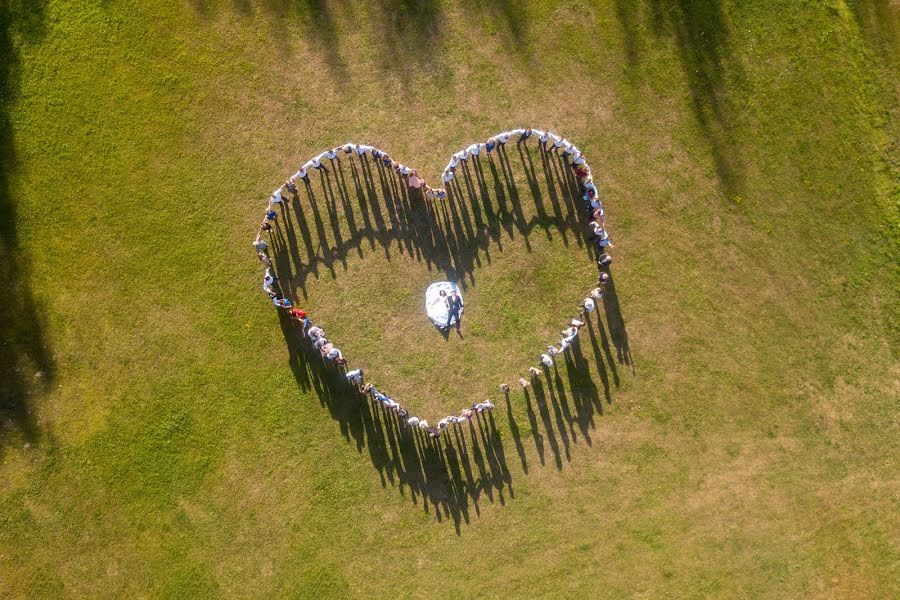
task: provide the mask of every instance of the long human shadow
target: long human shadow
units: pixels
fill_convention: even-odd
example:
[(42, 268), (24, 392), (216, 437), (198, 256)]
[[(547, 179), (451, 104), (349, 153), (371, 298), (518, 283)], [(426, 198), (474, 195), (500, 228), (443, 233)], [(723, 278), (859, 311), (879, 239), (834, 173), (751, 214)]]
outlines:
[[(466, 162), (457, 170), (458, 175), (448, 186), (448, 199), (437, 201), (426, 200), (421, 189), (410, 188), (398, 174), (371, 156), (343, 155), (299, 185), (298, 194), (289, 199), (280, 218), (276, 220), (272, 236), (279, 276), (290, 292), (306, 298), (309, 279), (319, 277), (323, 269), (335, 278), (337, 269), (346, 267), (348, 255), (362, 257), (378, 248), (389, 261), (397, 253), (425, 263), (426, 269), (442, 272), (447, 279), (458, 281), (463, 289), (475, 281), (475, 272), (484, 262), (491, 263), (493, 251), (503, 252), (505, 239), (523, 238), (527, 251), (532, 251), (529, 239), (537, 228), (547, 236), (560, 235), (564, 244), (580, 247), (589, 261), (597, 256), (596, 249), (584, 239), (587, 227), (577, 207), (581, 201), (571, 173), (555, 153), (520, 145), (517, 150), (518, 166), (528, 182), (526, 197), (533, 197), (536, 211), (527, 216), (522, 209), (522, 196), (506, 149)], [(539, 175), (543, 188), (536, 179)]]
[(451, 519), (458, 535), (463, 523), (470, 523), (473, 509), (477, 517), (483, 501), (505, 503), (507, 497), (514, 498), (512, 478), (507, 465), (502, 441), (492, 413), (477, 414), (476, 421), (457, 426), (437, 438), (431, 438), (417, 428), (411, 428), (402, 423), (395, 413), (372, 401), (354, 385), (348, 383), (343, 368), (325, 363), (304, 337), (301, 326), (281, 313), (281, 326), (289, 354), (289, 363), (299, 388), (306, 391), (314, 390), (347, 441), (354, 444), (359, 453), (368, 457), (372, 465), (378, 471), (383, 487), (393, 487), (439, 521)]
[(44, 332), (45, 327), (43, 314), (30, 286), (29, 260), (20, 242), (17, 226), (17, 201), (12, 192), (11, 181), (17, 162), (11, 110), (19, 95), (22, 57), (18, 44), (35, 44), (45, 36), (44, 15), (46, 1), (0, 3), (0, 456), (11, 437), (9, 429), (16, 431), (29, 443), (36, 443), (40, 437), (39, 427), (33, 415), (30, 399), (35, 390), (52, 382), (55, 370), (54, 363)]
[[(599, 251), (586, 240), (587, 227), (576, 183), (562, 157), (532, 145), (509, 146), (461, 165), (444, 201), (430, 201), (379, 160), (351, 155), (330, 163), (301, 184), (278, 219), (270, 237), (280, 280), (289, 295), (305, 294), (309, 278), (323, 268), (335, 276), (351, 254), (361, 258), (374, 251), (390, 259), (396, 254), (407, 255), (463, 285), (474, 282), (474, 270), (504, 248), (503, 240), (536, 235), (559, 236), (566, 245), (582, 248), (586, 260), (595, 260)], [(540, 463), (545, 466), (549, 450), (557, 470), (572, 459), (572, 446), (581, 443), (591, 445), (596, 416), (603, 414), (603, 403), (592, 371), (598, 371), (606, 403), (611, 402), (612, 386), (619, 386), (618, 364), (631, 363), (624, 323), (613, 282), (606, 285), (603, 314), (597, 310), (567, 354), (558, 358), (559, 368), (547, 369), (524, 390), (524, 405), (514, 405), (507, 396), (505, 409), (479, 416), (479, 425), (455, 428), (434, 440), (405, 425), (391, 412), (370, 401), (345, 381), (342, 370), (324, 362), (306, 343), (296, 324), (281, 315), (291, 366), (300, 389), (315, 392), (346, 440), (369, 458), (384, 486), (392, 486), (441, 520), (452, 519), (457, 530), (480, 512), (480, 502), (503, 502), (513, 494), (504, 441), (493, 419), (505, 418), (524, 473), (529, 472), (526, 438), (532, 437)], [(535, 211), (523, 211), (523, 198), (534, 198)], [(524, 174), (526, 189), (522, 189), (516, 170)]]

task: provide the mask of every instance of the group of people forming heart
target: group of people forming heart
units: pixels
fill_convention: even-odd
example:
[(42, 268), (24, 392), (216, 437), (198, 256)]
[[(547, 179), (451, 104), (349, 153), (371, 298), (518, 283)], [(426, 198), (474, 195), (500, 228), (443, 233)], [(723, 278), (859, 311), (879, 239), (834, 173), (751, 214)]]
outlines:
[[(343, 352), (327, 339), (323, 328), (312, 323), (305, 310), (294, 307), (281, 290), (268, 253), (268, 245), (262, 238), (263, 233), (271, 230), (279, 214), (276, 208), (285, 206), (285, 191), (296, 196), (298, 180), (310, 186), (309, 174), (313, 170), (329, 172), (325, 161), (340, 161), (342, 154), (349, 158), (356, 155), (360, 161), (370, 158), (395, 171), (410, 188), (421, 189), (426, 200), (439, 200), (447, 197), (446, 189), (429, 187), (416, 170), (391, 159), (387, 153), (369, 145), (348, 143), (321, 153), (306, 163), (271, 195), (265, 215), (253, 244), (259, 259), (266, 266), (262, 287), (275, 307), (286, 310), (292, 320), (300, 324), (303, 337), (325, 362), (341, 369), (349, 383), (376, 403), (396, 414), (402, 423), (435, 438), (452, 425), (468, 422), (480, 413), (493, 410), (494, 406), (490, 400), (473, 404), (456, 415), (444, 417), (433, 426), (426, 420), (410, 413), (396, 401), (364, 381), (362, 369), (347, 370)], [(582, 302), (579, 313), (562, 332), (559, 345), (551, 345), (540, 356), (540, 363), (545, 368), (553, 367), (555, 359), (569, 350), (585, 322), (582, 318), (594, 311), (610, 278), (609, 273), (603, 270), (613, 260), (604, 250), (612, 245), (606, 229), (603, 207), (589, 166), (581, 151), (566, 139), (549, 132), (537, 129), (515, 129), (495, 135), (482, 143), (474, 143), (452, 156), (441, 177), (446, 186), (455, 177), (457, 167), (466, 161), (479, 159), (482, 151), (488, 154), (501, 150), (511, 139), (520, 145), (534, 136), (542, 152), (557, 152), (572, 170), (582, 187), (585, 208), (592, 234), (590, 239), (597, 244), (599, 254), (598, 263), (601, 268), (597, 285)], [(541, 370), (532, 365), (528, 371), (531, 378), (541, 376)], [(518, 381), (523, 388), (530, 386), (530, 380), (522, 376)], [(504, 394), (510, 393), (509, 384), (503, 383), (499, 387)]]

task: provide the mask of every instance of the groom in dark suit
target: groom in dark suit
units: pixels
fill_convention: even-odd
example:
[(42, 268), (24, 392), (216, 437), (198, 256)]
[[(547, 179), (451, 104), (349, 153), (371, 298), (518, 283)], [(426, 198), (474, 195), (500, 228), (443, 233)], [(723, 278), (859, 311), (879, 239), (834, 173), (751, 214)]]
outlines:
[(452, 291), (450, 296), (447, 300), (448, 312), (448, 319), (446, 327), (448, 330), (455, 316), (456, 319), (456, 328), (459, 332), (461, 323), (461, 310), (463, 307), (462, 301), (456, 291)]

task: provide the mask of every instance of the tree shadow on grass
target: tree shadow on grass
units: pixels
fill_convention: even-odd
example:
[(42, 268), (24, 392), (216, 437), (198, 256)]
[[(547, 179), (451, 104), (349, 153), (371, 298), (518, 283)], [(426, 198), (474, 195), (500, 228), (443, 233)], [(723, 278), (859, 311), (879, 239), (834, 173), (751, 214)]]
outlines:
[(881, 57), (889, 71), (895, 78), (900, 67), (900, 7), (891, 0), (848, 0), (846, 4), (851, 10), (867, 42)]
[(29, 399), (36, 386), (48, 384), (54, 378), (54, 364), (44, 336), (43, 316), (29, 285), (29, 261), (20, 244), (17, 226), (17, 203), (11, 188), (11, 181), (17, 162), (11, 111), (19, 93), (21, 65), (20, 44), (37, 43), (44, 35), (44, 11), (46, 2), (42, 0), (14, 0), (0, 3), (0, 109), (0, 420), (0, 454), (15, 430), (29, 443), (36, 443), (40, 436)]
[(652, 31), (659, 37), (666, 36), (673, 38), (690, 95), (691, 106), (695, 120), (709, 147), (719, 185), (724, 194), (729, 197), (741, 194), (745, 185), (745, 169), (732, 126), (733, 122), (727, 96), (728, 84), (742, 81), (743, 75), (740, 66), (733, 54), (730, 41), (730, 27), (720, 0), (649, 0), (647, 17), (643, 13), (642, 4), (627, 0), (617, 0), (616, 12), (623, 29), (626, 57), (633, 70), (639, 63), (642, 29), (640, 20), (649, 18)]
[[(296, 24), (321, 57), (334, 84), (341, 88), (351, 80), (346, 60), (359, 50), (355, 41), (361, 36), (368, 38), (366, 45), (376, 48), (373, 59), (384, 75), (399, 82), (401, 91), (405, 94), (413, 89), (415, 70), (429, 74), (429, 84), (450, 90), (454, 70), (444, 46), (443, 28), (445, 4), (437, 0), (370, 0), (366, 7), (356, 6), (352, 3), (323, 0), (231, 0), (225, 3), (214, 0), (189, 0), (196, 13), (207, 20), (230, 4), (231, 11), (245, 18), (255, 17), (257, 10), (267, 17), (273, 39), (273, 46), (289, 55), (291, 50), (284, 30)], [(467, 0), (463, 6), (472, 23), (484, 23), (484, 36), (492, 38), (499, 33), (506, 54), (519, 58), (524, 67), (532, 58), (527, 25), (529, 21), (523, 6), (500, 0)]]
[[(536, 235), (559, 238), (570, 250), (584, 253), (584, 260), (596, 260), (599, 250), (586, 240), (586, 216), (572, 172), (557, 153), (512, 142), (505, 148), (461, 164), (444, 201), (428, 201), (390, 168), (368, 156), (344, 155), (303, 182), (278, 219), (269, 239), (281, 286), (289, 297), (307, 296), (308, 278), (324, 268), (334, 277), (352, 254), (362, 259), (368, 253), (405, 254), (464, 286), (475, 282), (475, 269), (504, 249), (504, 241)], [(298, 324), (279, 312), (291, 367), (301, 390), (315, 391), (348, 442), (367, 455), (385, 487), (392, 486), (441, 520), (452, 519), (458, 534), (462, 525), (479, 514), (483, 501), (504, 503), (514, 495), (504, 440), (493, 419), (503, 419), (503, 407), (479, 416), (479, 423), (452, 428), (435, 440), (400, 422), (395, 414), (372, 402), (346, 381), (343, 369), (326, 362), (312, 349)], [(608, 283), (604, 297), (605, 326), (599, 309), (564, 358), (559, 356), (560, 368), (548, 369), (524, 391), (525, 406), (515, 406), (507, 395), (505, 417), (524, 473), (530, 472), (525, 442), (530, 435), (543, 466), (548, 448), (557, 470), (571, 459), (574, 444), (591, 444), (596, 415), (603, 415), (602, 400), (592, 372), (597, 369), (607, 404), (611, 401), (611, 385), (620, 385), (616, 364), (631, 364), (631, 355), (614, 284)], [(533, 198), (535, 211), (523, 211), (522, 198)], [(516, 172), (523, 174), (528, 189), (520, 192)], [(592, 356), (583, 354), (582, 341), (591, 340), (585, 348)]]

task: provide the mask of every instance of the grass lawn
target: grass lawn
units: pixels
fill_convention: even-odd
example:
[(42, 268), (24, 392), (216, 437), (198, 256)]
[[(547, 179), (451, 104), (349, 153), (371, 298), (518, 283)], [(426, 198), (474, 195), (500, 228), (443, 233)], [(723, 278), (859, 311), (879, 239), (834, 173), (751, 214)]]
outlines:
[[(891, 0), (599, 2), (188, 0), (0, 0), (0, 597), (537, 597), (890, 598), (900, 596), (900, 487), (898, 483), (898, 98), (900, 10)], [(436, 183), (450, 153), (505, 128), (545, 126), (584, 149), (602, 191), (614, 247), (614, 292), (583, 333), (577, 354), (525, 394), (516, 385), (507, 403), (496, 385), (516, 380), (560, 330), (596, 277), (584, 228), (564, 184), (535, 148), (485, 160), (458, 198), (430, 209), (352, 160), (293, 200), (273, 239), (281, 281), (375, 383), (431, 418), (492, 395), (497, 406), (490, 420), (431, 446), (415, 439), (301, 353), (294, 332), (267, 303), (250, 243), (269, 193), (313, 154), (348, 140), (375, 144)], [(462, 337), (441, 338), (420, 310), (427, 283), (448, 277), (464, 286), (467, 305)]]

